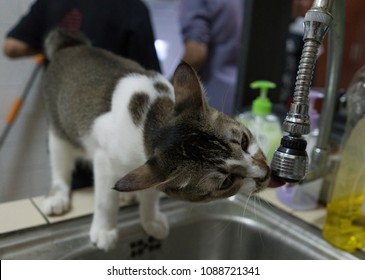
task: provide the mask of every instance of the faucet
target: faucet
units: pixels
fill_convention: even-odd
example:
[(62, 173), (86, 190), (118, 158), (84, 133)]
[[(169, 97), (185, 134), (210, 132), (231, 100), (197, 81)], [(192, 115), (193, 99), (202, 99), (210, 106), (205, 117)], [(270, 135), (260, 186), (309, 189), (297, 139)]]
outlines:
[[(325, 174), (329, 153), (329, 148), (331, 127), (333, 118), (338, 83), (342, 59), (345, 23), (345, 0), (314, 0), (313, 5), (306, 14), (304, 20), (304, 44), (298, 70), (293, 99), (290, 109), (283, 123), (283, 131), (287, 133), (281, 140), (281, 144), (275, 152), (271, 163), (272, 175), (289, 183), (293, 183), (313, 180), (318, 178)], [(308, 156), (306, 150), (306, 142), (302, 136), (310, 132), (310, 122), (308, 113), (309, 109), (309, 102), (308, 97), (313, 75), (318, 50), (326, 34), (330, 28), (329, 40), (328, 63), (327, 67), (324, 106), (321, 111), (319, 130), (316, 146), (313, 150), (310, 168), (308, 168)], [(335, 21), (331, 27), (333, 17), (330, 11), (334, 2), (333, 9)]]

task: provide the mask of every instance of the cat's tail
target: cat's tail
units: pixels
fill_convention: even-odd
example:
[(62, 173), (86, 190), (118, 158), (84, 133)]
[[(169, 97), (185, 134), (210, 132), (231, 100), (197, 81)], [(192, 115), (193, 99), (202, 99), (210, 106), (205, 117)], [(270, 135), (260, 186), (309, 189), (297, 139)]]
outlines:
[(74, 32), (73, 30), (72, 32), (61, 28), (55, 28), (46, 37), (44, 46), (45, 48), (45, 53), (48, 59), (51, 60), (54, 54), (58, 51), (64, 48), (80, 45), (91, 45), (91, 43), (82, 33), (78, 31)]

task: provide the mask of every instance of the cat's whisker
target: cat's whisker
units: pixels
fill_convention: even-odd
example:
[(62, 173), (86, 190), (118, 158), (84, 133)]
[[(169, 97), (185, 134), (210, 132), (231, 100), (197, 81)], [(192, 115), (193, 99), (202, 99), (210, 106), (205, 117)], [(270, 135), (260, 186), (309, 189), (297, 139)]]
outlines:
[(276, 209), (275, 208), (269, 201), (269, 199), (267, 199), (264, 197), (268, 195), (264, 192), (261, 192), (259, 201), (261, 202), (259, 203), (263, 203), (267, 206), (272, 209)]
[[(257, 195), (254, 195), (254, 213), (256, 220), (257, 218), (256, 202), (257, 203), (261, 203), (260, 199), (261, 200)], [(264, 245), (264, 240), (262, 235), (261, 230), (257, 231), (259, 232), (260, 239), (263, 245)]]
[(220, 236), (224, 236), (225, 231), (227, 231), (229, 227), (229, 225), (233, 222), (231, 221), (227, 221), (226, 223), (222, 224), (220, 229), (217, 233), (217, 240)]
[[(238, 234), (237, 235), (239, 238), (239, 247), (243, 246), (242, 245), (242, 241), (244, 236), (243, 231), (245, 227), (244, 223), (240, 223), (238, 228), (237, 230)], [(243, 208), (242, 217), (244, 217), (244, 206)]]
[[(245, 217), (245, 215), (248, 205), (249, 201), (253, 195), (254, 191), (251, 191), (247, 196), (245, 204), (243, 207), (242, 217)], [(242, 241), (244, 237), (243, 229), (246, 228), (246, 229), (248, 228), (244, 226), (244, 225), (243, 223), (240, 227), (239, 232), (240, 230), (239, 235), (240, 237), (241, 235), (240, 242), (240, 246), (242, 243)]]
[(253, 211), (255, 219), (257, 219), (256, 207), (257, 197), (258, 196), (254, 195), (252, 196), (253, 204)]
[(253, 195), (254, 191), (252, 191), (248, 194), (245, 205), (244, 206), (243, 212), (243, 216), (245, 216), (245, 213), (247, 209), (249, 200), (250, 200), (252, 195)]

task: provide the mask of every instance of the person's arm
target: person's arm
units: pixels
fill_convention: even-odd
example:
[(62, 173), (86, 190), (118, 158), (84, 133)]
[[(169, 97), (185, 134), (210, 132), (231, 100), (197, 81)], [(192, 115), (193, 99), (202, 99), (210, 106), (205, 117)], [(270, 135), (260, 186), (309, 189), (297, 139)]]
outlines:
[(10, 58), (17, 58), (34, 55), (40, 53), (40, 51), (34, 49), (26, 43), (20, 40), (13, 38), (9, 37), (4, 40), (3, 51), (4, 55)]
[(209, 49), (208, 46), (211, 34), (209, 21), (211, 17), (207, 6), (209, 3), (203, 0), (183, 0), (179, 2), (179, 17), (180, 29), (184, 45), (184, 51), (182, 59), (198, 71), (202, 68), (208, 56)]
[(45, 24), (45, 16), (46, 6), (49, 0), (36, 0), (32, 5), (27, 13), (21, 17), (21, 18), (11, 29), (6, 35), (3, 46), (3, 54), (11, 58), (23, 57), (32, 55), (40, 53), (42, 49), (43, 39), (45, 32), (46, 25)]
[(182, 59), (184, 61), (189, 64), (197, 71), (199, 71), (202, 67), (207, 57), (208, 53), (208, 49), (206, 45), (206, 44), (198, 42), (191, 40), (189, 40), (184, 43), (184, 53)]

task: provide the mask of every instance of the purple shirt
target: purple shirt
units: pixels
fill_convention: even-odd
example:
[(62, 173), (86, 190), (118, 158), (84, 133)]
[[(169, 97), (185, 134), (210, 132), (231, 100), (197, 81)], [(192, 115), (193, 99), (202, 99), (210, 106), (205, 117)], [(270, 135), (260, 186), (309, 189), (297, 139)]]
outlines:
[(234, 106), (239, 54), (239, 46), (242, 29), (243, 13), (243, 0), (180, 0), (179, 13), (179, 18), (182, 37), (184, 42), (191, 40), (206, 44), (208, 47), (208, 56), (199, 74), (205, 88), (209, 104), (219, 110), (231, 115), (234, 113)]

